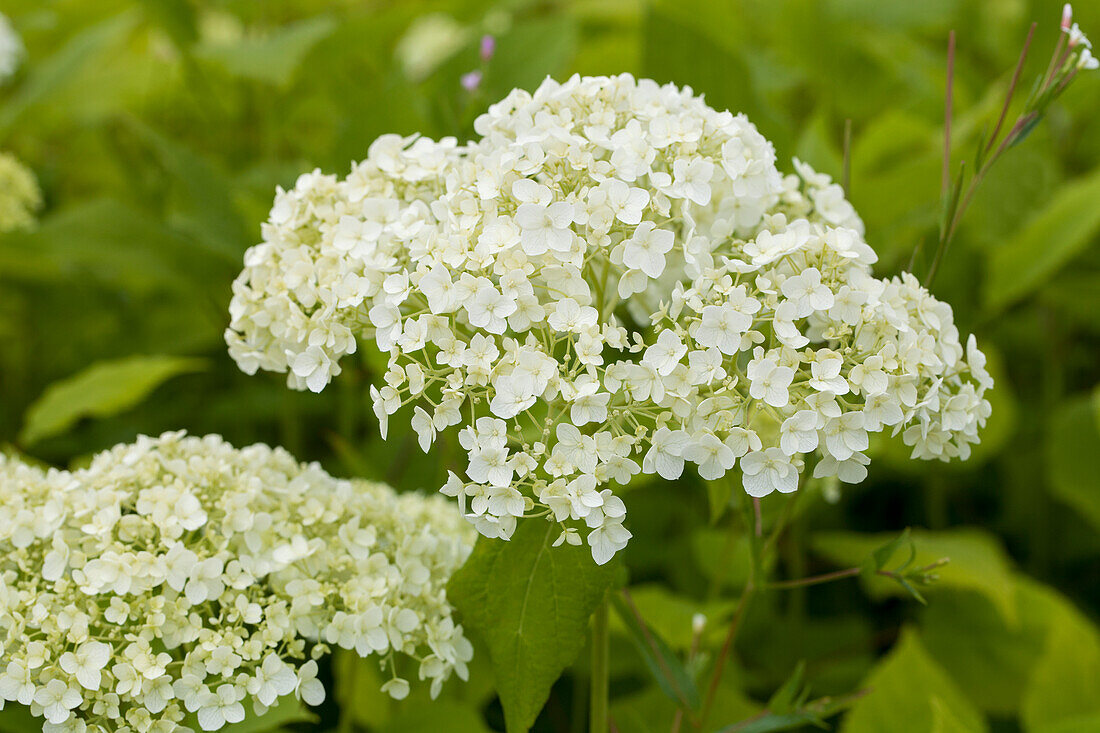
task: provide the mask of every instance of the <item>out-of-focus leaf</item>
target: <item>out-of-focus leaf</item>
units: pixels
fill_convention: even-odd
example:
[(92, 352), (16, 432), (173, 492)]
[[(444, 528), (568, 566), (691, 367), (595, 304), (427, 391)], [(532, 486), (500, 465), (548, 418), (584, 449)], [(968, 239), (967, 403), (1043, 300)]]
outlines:
[(1095, 402), (1092, 394), (1087, 394), (1073, 399), (1055, 409), (1050, 418), (1050, 427), (1046, 437), (1046, 454), (1047, 472), (1052, 492), (1060, 499), (1068, 504), (1095, 527), (1100, 528), (1100, 474), (1097, 470), (1096, 460), (1100, 452), (1100, 428), (1097, 423)]
[(691, 545), (692, 555), (700, 570), (717, 587), (741, 588), (746, 584), (751, 567), (750, 539), (746, 534), (734, 535), (726, 530), (706, 528), (694, 531), (691, 536)]
[(145, 397), (165, 381), (182, 373), (193, 372), (204, 368), (205, 362), (200, 359), (166, 356), (136, 356), (114, 361), (99, 363), (74, 376), (50, 386), (28, 410), (20, 437), (21, 444), (28, 445), (65, 432), (81, 418), (112, 416), (139, 404)]
[(13, 702), (7, 702), (0, 712), (0, 730), (4, 733), (40, 733), (44, 723), (43, 718), (32, 716), (28, 708)]
[(502, 97), (514, 88), (532, 90), (548, 75), (555, 76), (561, 73), (573, 54), (578, 41), (578, 31), (575, 19), (567, 15), (557, 15), (517, 24), (512, 30), (498, 39), (497, 49), (487, 69), (485, 84), (491, 100)]
[(1019, 624), (1009, 625), (993, 603), (982, 594), (970, 591), (954, 590), (941, 592), (921, 615), (921, 640), (930, 655), (947, 671), (969, 700), (987, 712), (1001, 716), (1010, 716), (1018, 713), (1023, 694), (1043, 650), (1050, 627), (1071, 616), (1080, 618), (1080, 613), (1063, 597), (1051, 589), (1023, 576), (1013, 579)]
[(625, 601), (617, 596), (613, 596), (612, 601), (618, 617), (658, 685), (669, 698), (694, 710), (698, 709), (700, 701), (699, 693), (694, 680), (679, 659), (654, 629), (643, 627)]
[(1021, 704), (1021, 716), (1027, 730), (1036, 733), (1044, 733), (1087, 730), (1086, 723), (1100, 719), (1100, 697), (1097, 693), (1097, 682), (1100, 678), (1100, 632), (1088, 621), (1075, 612), (1052, 621), (1044, 650), (1035, 667)]
[(862, 686), (871, 691), (855, 703), (845, 717), (840, 729), (841, 733), (881, 733), (885, 731), (933, 731), (938, 719), (942, 731), (964, 731), (974, 733), (987, 730), (987, 726), (981, 715), (957, 688), (948, 676), (929, 656), (912, 630), (905, 630), (894, 648), (870, 674)]
[(160, 25), (171, 38), (178, 48), (187, 49), (198, 40), (197, 16), (193, 4), (188, 0), (142, 0), (143, 7), (150, 18)]
[[(635, 693), (613, 697), (611, 708), (611, 715), (620, 733), (668, 733), (676, 710), (676, 706), (655, 684)], [(761, 707), (749, 698), (742, 688), (743, 681), (736, 680), (736, 670), (730, 664), (720, 685), (710, 717), (712, 722), (747, 719), (759, 713)], [(693, 730), (684, 720), (681, 730)]]
[(447, 595), (461, 614), (465, 625), (483, 638), (489, 648), (497, 686), (509, 732), (528, 730), (549, 696), (550, 687), (583, 646), (589, 618), (619, 574), (616, 562), (597, 567), (587, 548), (566, 545), (551, 547), (559, 531), (554, 524), (529, 521), (521, 522), (509, 542), (480, 538), (471, 557), (450, 581)]
[(230, 279), (239, 265), (220, 256), (215, 260), (191, 241), (138, 209), (112, 200), (93, 200), (44, 218), (36, 230), (0, 235), (0, 278), (54, 284), (76, 278), (89, 278), (137, 294), (149, 294), (167, 290), (206, 291), (213, 300), (215, 290), (220, 297), (224, 290), (218, 278)]
[(822, 113), (814, 116), (803, 128), (796, 145), (796, 155), (818, 171), (832, 176), (837, 183), (841, 182), (843, 170), (843, 137), (834, 133), (830, 128), (828, 116)]
[(385, 724), (379, 727), (379, 733), (421, 733), (425, 731), (447, 731), (451, 733), (490, 733), (490, 728), (486, 725), (480, 712), (474, 707), (450, 700), (440, 699), (426, 705), (403, 707)]
[(241, 216), (233, 205), (233, 192), (228, 178), (202, 156), (133, 119), (129, 125), (139, 137), (151, 147), (180, 195), (183, 216), (175, 223), (180, 229), (192, 234), (198, 244), (222, 254), (231, 262), (237, 265), (250, 242), (247, 229)]
[(230, 45), (214, 45), (199, 46), (196, 50), (196, 56), (218, 63), (232, 75), (283, 87), (290, 82), (302, 61), (314, 46), (334, 31), (338, 24), (333, 17), (322, 15), (290, 23), (263, 36), (242, 39)]
[(134, 27), (136, 16), (130, 12), (123, 12), (111, 16), (100, 22), (79, 32), (51, 56), (31, 66), (28, 78), (15, 94), (0, 107), (0, 133), (7, 131), (30, 106), (50, 100), (50, 96), (69, 86), (82, 68), (91, 63), (95, 56), (120, 39)]
[[(642, 74), (663, 83), (671, 82), (681, 85), (690, 85), (696, 93), (705, 95), (707, 102), (716, 109), (743, 112), (781, 149), (790, 150), (790, 141), (785, 139), (789, 129), (755, 88), (752, 74), (741, 54), (741, 49), (727, 40), (739, 25), (737, 10), (732, 3), (662, 2), (647, 5), (642, 24)], [(699, 63), (699, 58), (707, 58), (707, 63)]]
[(1063, 187), (1045, 208), (1029, 220), (1025, 227), (1011, 240), (991, 249), (989, 255), (989, 271), (984, 293), (985, 304), (988, 310), (995, 312), (1030, 293), (1086, 247), (1100, 229), (1100, 168), (1090, 174)]
[[(692, 624), (696, 613), (706, 617), (706, 626), (703, 637), (704, 643), (713, 642), (720, 643), (725, 633), (725, 626), (737, 603), (731, 600), (701, 602), (675, 594), (664, 586), (657, 584), (645, 584), (630, 588), (631, 596), (640, 613), (647, 623), (672, 649), (683, 652), (690, 648), (693, 635)], [(612, 629), (626, 630), (612, 617)]]
[[(913, 530), (912, 537), (917, 552), (910, 567), (924, 567), (946, 557), (951, 561), (937, 570), (939, 579), (925, 590), (933, 595), (940, 586), (977, 590), (989, 596), (1009, 623), (1016, 623), (1016, 612), (1009, 560), (998, 541), (986, 532), (976, 529), (962, 528), (937, 532)], [(895, 538), (893, 534), (865, 534), (841, 532), (820, 532), (813, 535), (811, 542), (813, 550), (840, 566), (860, 566), (875, 549)], [(871, 596), (880, 597), (904, 593), (893, 579), (874, 575), (861, 578)]]

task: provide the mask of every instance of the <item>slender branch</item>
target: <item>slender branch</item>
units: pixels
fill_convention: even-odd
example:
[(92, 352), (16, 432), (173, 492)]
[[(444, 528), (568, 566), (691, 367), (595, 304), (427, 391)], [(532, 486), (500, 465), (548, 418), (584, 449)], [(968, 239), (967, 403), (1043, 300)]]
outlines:
[[(861, 567), (856, 566), (822, 574), (791, 580), (771, 582), (767, 584), (766, 588), (778, 590), (798, 588), (812, 586), (859, 575), (862, 571)], [(945, 558), (925, 566), (918, 568), (913, 572), (918, 574), (928, 572), (942, 566), (946, 562)], [(902, 574), (891, 570), (877, 570), (874, 574), (896, 580), (906, 577)]]
[(768, 588), (773, 589), (788, 589), (811, 586), (858, 575), (861, 570), (858, 566), (845, 569), (808, 577), (798, 579), (783, 581), (776, 581), (768, 584)]
[(993, 147), (1005, 120), (1022, 72), (1037, 23), (1033, 22), (1030, 27), (1011, 80), (1000, 115), (983, 153), (988, 154)]
[(746, 609), (755, 588), (754, 582), (750, 579), (743, 592), (736, 608), (721, 649), (716, 660), (716, 667), (712, 675), (698, 722), (695, 727), (700, 728), (704, 726), (714, 703), (727, 660), (730, 654)]

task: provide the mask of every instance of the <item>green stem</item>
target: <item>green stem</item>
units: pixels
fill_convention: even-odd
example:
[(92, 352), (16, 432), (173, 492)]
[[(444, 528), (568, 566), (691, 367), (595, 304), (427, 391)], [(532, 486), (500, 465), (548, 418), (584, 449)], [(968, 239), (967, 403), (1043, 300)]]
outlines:
[(589, 733), (607, 733), (609, 717), (608, 703), (609, 695), (609, 608), (606, 598), (593, 615), (591, 635), (590, 704)]

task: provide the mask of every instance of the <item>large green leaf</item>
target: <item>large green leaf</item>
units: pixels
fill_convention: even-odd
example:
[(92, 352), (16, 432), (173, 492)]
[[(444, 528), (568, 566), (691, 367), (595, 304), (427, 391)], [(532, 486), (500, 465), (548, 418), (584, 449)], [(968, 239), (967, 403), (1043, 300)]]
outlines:
[(1100, 719), (1100, 697), (1097, 686), (1100, 675), (1100, 631), (1081, 615), (1073, 611), (1053, 618), (1043, 653), (1036, 664), (1022, 702), (1022, 718), (1028, 731), (1043, 733), (1095, 730), (1086, 726)]
[(617, 564), (595, 565), (586, 547), (551, 546), (560, 530), (553, 524), (528, 519), (520, 524), (510, 541), (479, 539), (472, 556), (451, 580), (447, 594), (462, 615), (464, 624), (484, 639), (489, 650), (509, 733), (529, 729), (549, 695), (551, 685), (582, 648), (589, 618), (617, 577)]
[(973, 733), (986, 730), (986, 724), (981, 715), (927, 653), (912, 630), (905, 630), (895, 647), (870, 673), (863, 686), (871, 691), (854, 704), (846, 716), (840, 729), (842, 733), (881, 733), (885, 731), (942, 731), (946, 733), (958, 731)]
[(167, 356), (134, 356), (118, 360), (98, 363), (74, 376), (51, 385), (28, 409), (20, 436), (21, 442), (26, 446), (63, 433), (83, 417), (106, 417), (120, 413), (138, 404), (160, 384), (179, 374), (196, 371), (204, 367), (206, 363), (201, 359)]
[[(989, 534), (978, 529), (962, 528), (937, 532), (914, 530), (911, 535), (917, 551), (912, 568), (927, 566), (943, 558), (949, 558), (950, 562), (936, 571), (940, 578), (927, 589), (932, 594), (941, 586), (977, 590), (989, 597), (1009, 623), (1016, 623), (1016, 613), (1009, 559), (997, 540)], [(875, 550), (896, 537), (896, 533), (866, 534), (837, 531), (815, 533), (811, 542), (813, 549), (839, 566), (861, 566)], [(862, 579), (872, 597), (904, 594), (904, 590), (889, 577), (871, 576)]]
[(1053, 493), (1094, 526), (1100, 529), (1100, 474), (1097, 470), (1096, 458), (1100, 453), (1100, 429), (1096, 417), (1096, 406), (1092, 395), (1084, 395), (1071, 400), (1057, 408), (1050, 416), (1050, 428), (1046, 435), (1046, 459), (1049, 484)]
[(1023, 693), (1043, 650), (1050, 627), (1068, 615), (1078, 615), (1069, 602), (1053, 590), (1023, 576), (1014, 578), (1018, 624), (1009, 624), (991, 601), (981, 593), (959, 590), (944, 590), (924, 611), (921, 618), (921, 638), (924, 646), (974, 704), (993, 714), (1006, 716), (1018, 713)]
[(338, 25), (335, 19), (327, 15), (321, 15), (292, 23), (276, 29), (264, 36), (242, 39), (230, 45), (204, 46), (198, 48), (196, 55), (218, 63), (234, 76), (277, 85), (285, 85), (289, 83), (306, 55), (322, 40), (333, 32)]
[(987, 309), (996, 311), (1025, 296), (1045, 281), (1086, 247), (1100, 230), (1100, 168), (1087, 176), (1065, 186), (1042, 211), (1028, 221), (1026, 225), (1013, 239), (990, 251), (989, 270), (984, 295)]

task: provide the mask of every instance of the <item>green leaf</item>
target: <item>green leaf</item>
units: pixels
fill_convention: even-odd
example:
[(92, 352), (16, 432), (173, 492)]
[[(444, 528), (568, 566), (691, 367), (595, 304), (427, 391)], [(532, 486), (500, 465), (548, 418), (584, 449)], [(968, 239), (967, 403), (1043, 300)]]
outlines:
[[(156, 293), (168, 289), (182, 290), (212, 298), (226, 296), (224, 278), (231, 278), (240, 265), (237, 259), (231, 264), (224, 255), (215, 258), (184, 237), (142, 211), (110, 199), (89, 200), (46, 217), (34, 231), (9, 233), (0, 237), (0, 270), (6, 279), (53, 284), (71, 278), (91, 278), (136, 294)], [(217, 304), (219, 321), (224, 322), (222, 306)]]
[[(736, 605), (735, 600), (699, 601), (675, 593), (662, 584), (651, 583), (630, 587), (631, 596), (639, 612), (646, 622), (674, 651), (685, 652), (691, 648), (693, 636), (693, 620), (696, 614), (702, 614), (707, 619), (703, 638), (704, 645), (711, 643), (720, 644), (726, 632), (725, 625), (731, 617)], [(629, 633), (624, 624), (618, 622), (617, 617), (612, 617), (612, 630)]]
[(425, 731), (446, 731), (450, 733), (490, 733), (490, 728), (486, 725), (480, 712), (470, 705), (450, 700), (440, 699), (425, 705), (399, 707), (399, 712), (386, 723), (378, 728), (379, 733), (421, 733)]
[(551, 685), (582, 648), (589, 618), (619, 574), (615, 563), (597, 567), (586, 547), (551, 546), (560, 530), (555, 524), (531, 520), (521, 522), (510, 541), (479, 539), (472, 555), (451, 580), (447, 595), (462, 615), (465, 626), (484, 638), (489, 650), (508, 731), (525, 731), (531, 726), (548, 697)]
[(245, 250), (252, 242), (245, 222), (233, 204), (233, 189), (227, 177), (209, 161), (190, 149), (136, 120), (130, 119), (127, 126), (152, 149), (173, 185), (180, 200), (181, 217), (175, 223), (178, 228), (191, 234), (195, 242), (226, 258), (235, 265), (239, 265)]
[(4, 708), (0, 710), (0, 733), (40, 733), (43, 727), (43, 719), (32, 715), (27, 707), (11, 702), (6, 702)]
[(984, 291), (986, 309), (995, 312), (1029, 294), (1090, 244), (1100, 228), (1100, 168), (1089, 175), (1064, 186), (1046, 207), (1035, 215), (1013, 239), (990, 251), (988, 276)]
[(213, 61), (235, 76), (280, 86), (287, 85), (308, 53), (322, 40), (336, 30), (338, 24), (333, 17), (322, 15), (287, 24), (261, 37), (247, 37), (229, 45), (199, 47), (196, 51), (196, 56)]
[(1014, 716), (1018, 713), (1023, 694), (1045, 646), (1050, 627), (1068, 616), (1080, 616), (1069, 601), (1050, 588), (1021, 575), (1014, 578), (1018, 624), (1010, 625), (991, 601), (980, 593), (955, 589), (942, 591), (922, 614), (920, 621), (922, 643), (934, 659), (947, 671), (969, 700), (989, 713), (1004, 717)]
[(197, 24), (197, 14), (190, 0), (142, 0), (142, 4), (148, 17), (161, 26), (179, 49), (186, 49), (195, 43), (199, 36)]
[(824, 728), (824, 721), (848, 708), (866, 693), (855, 693), (840, 697), (824, 697), (805, 704), (792, 712), (778, 713), (768, 712), (747, 720), (719, 729), (718, 733), (768, 733), (803, 728), (808, 725)]
[(716, 3), (697, 0), (662, 0), (645, 4), (642, 26), (642, 74), (661, 83), (671, 82), (681, 85), (690, 85), (696, 93), (705, 95), (708, 104), (717, 109), (745, 113), (780, 149), (789, 150), (794, 149), (784, 137), (789, 129), (755, 87), (751, 70), (743, 54), (743, 48), (730, 39), (742, 25), (737, 10), (732, 3)]
[[(871, 559), (873, 562), (873, 569), (876, 571), (884, 569), (894, 556), (898, 549), (904, 546), (908, 547), (912, 551), (913, 546), (910, 528), (906, 528), (900, 535), (877, 548), (871, 554)], [(910, 557), (908, 562), (912, 562), (912, 557)]]
[(805, 660), (799, 660), (791, 674), (775, 693), (771, 696), (766, 707), (770, 712), (786, 714), (793, 711), (800, 703), (799, 698), (803, 695), (805, 688)]
[(1100, 697), (1097, 693), (1097, 682), (1100, 678), (1100, 631), (1077, 612), (1071, 612), (1052, 620), (1043, 653), (1036, 664), (1022, 702), (1021, 716), (1027, 730), (1042, 733), (1055, 730), (1085, 730), (1083, 721), (1100, 718)]
[[(922, 567), (948, 557), (950, 562), (936, 571), (940, 578), (926, 590), (934, 594), (939, 587), (973, 589), (983, 593), (992, 600), (1009, 623), (1015, 623), (1016, 614), (1009, 560), (999, 542), (992, 535), (977, 529), (962, 528), (937, 532), (913, 530), (912, 537), (916, 552), (910, 568)], [(816, 533), (810, 542), (814, 551), (841, 567), (859, 565), (885, 542), (893, 539), (892, 534), (866, 534), (838, 531)], [(877, 598), (904, 593), (903, 589), (891, 578), (876, 575), (861, 579), (870, 595)]]
[[(677, 710), (676, 706), (655, 684), (637, 692), (613, 696), (611, 714), (620, 733), (669, 733)], [(731, 666), (723, 677), (710, 716), (712, 721), (744, 720), (759, 713), (761, 707), (746, 695), (742, 687), (743, 680), (736, 680), (736, 669)], [(682, 720), (681, 731), (693, 730), (687, 721)]]
[(716, 524), (730, 507), (733, 493), (733, 482), (726, 477), (716, 480), (708, 480), (704, 482), (707, 493), (709, 509), (710, 525)]
[(99, 23), (83, 30), (75, 35), (64, 45), (52, 55), (38, 63), (29, 66), (30, 72), (26, 81), (0, 108), (0, 133), (7, 131), (28, 108), (48, 100), (53, 95), (70, 86), (81, 70), (93, 63), (94, 58), (106, 48), (120, 39), (134, 27), (136, 17), (133, 13), (123, 12), (110, 16)]
[(936, 725), (947, 726), (949, 721), (954, 727), (940, 727), (944, 731), (966, 731), (970, 733), (987, 730), (984, 719), (925, 650), (911, 629), (906, 629), (893, 649), (870, 673), (862, 686), (870, 690), (869, 694), (857, 701), (846, 716), (840, 729), (842, 733), (880, 733), (884, 731), (932, 731)]
[(1100, 528), (1100, 473), (1096, 469), (1096, 458), (1100, 453), (1100, 427), (1097, 423), (1096, 408), (1093, 395), (1087, 394), (1075, 398), (1056, 408), (1050, 418), (1050, 427), (1046, 434), (1045, 448), (1047, 472), (1051, 491), (1096, 528)]
[(654, 629), (642, 626), (627, 603), (619, 595), (614, 595), (611, 599), (618, 616), (657, 684), (668, 697), (677, 703), (684, 704), (691, 710), (698, 710), (700, 702), (699, 693), (694, 680), (679, 659)]
[(69, 378), (51, 385), (28, 409), (19, 440), (25, 445), (31, 445), (46, 438), (62, 434), (83, 417), (108, 417), (122, 412), (138, 404), (162, 383), (179, 374), (197, 371), (205, 367), (205, 361), (200, 359), (168, 356), (134, 356), (118, 360), (101, 362)]
[(565, 14), (545, 16), (536, 20), (518, 23), (506, 34), (498, 39), (496, 51), (486, 71), (485, 83), (490, 101), (501, 98), (515, 88), (532, 90), (548, 75), (555, 75), (564, 71), (578, 44), (578, 28), (574, 18)]

